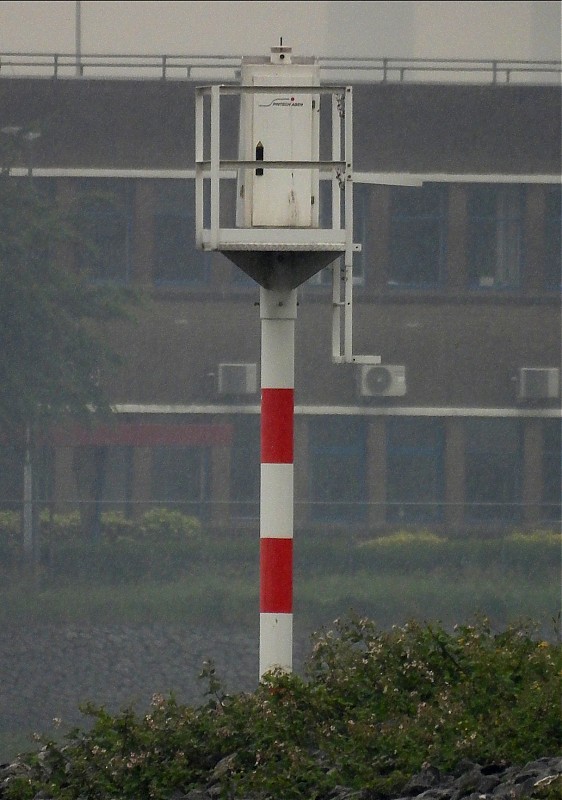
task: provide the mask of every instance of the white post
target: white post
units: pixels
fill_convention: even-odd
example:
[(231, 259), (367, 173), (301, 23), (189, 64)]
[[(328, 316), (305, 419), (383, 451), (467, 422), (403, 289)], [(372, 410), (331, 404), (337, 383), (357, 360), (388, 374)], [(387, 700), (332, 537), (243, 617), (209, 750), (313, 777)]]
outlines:
[(293, 449), (294, 413), (294, 352), (296, 309), (296, 290), (271, 290), (260, 288), (261, 334), (262, 338), (261, 369), (262, 402), (261, 407), (261, 481), (260, 504), (260, 628), (259, 671), (260, 677), (273, 668), (292, 671), (293, 621)]

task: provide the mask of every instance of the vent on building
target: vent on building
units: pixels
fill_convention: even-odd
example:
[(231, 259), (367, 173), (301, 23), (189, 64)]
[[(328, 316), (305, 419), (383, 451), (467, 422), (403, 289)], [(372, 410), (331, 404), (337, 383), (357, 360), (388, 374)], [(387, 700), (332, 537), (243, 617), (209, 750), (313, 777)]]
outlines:
[(558, 397), (560, 392), (560, 377), (558, 368), (535, 368), (525, 367), (520, 369), (519, 373), (518, 388), (518, 400), (543, 400), (554, 399)]
[(406, 394), (406, 385), (405, 366), (401, 365), (361, 365), (359, 375), (359, 394), (363, 397), (380, 397), (401, 396)]
[(257, 390), (257, 367), (256, 363), (220, 363), (218, 371), (218, 388), (219, 394), (226, 395), (243, 395), (254, 394)]

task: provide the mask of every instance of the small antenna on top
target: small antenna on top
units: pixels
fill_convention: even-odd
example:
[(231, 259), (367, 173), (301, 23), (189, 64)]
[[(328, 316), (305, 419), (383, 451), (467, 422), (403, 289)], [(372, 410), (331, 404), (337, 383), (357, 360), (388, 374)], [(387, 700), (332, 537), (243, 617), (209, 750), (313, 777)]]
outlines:
[(280, 38), (280, 46), (281, 48), (283, 44), (283, 40), (281, 36)]

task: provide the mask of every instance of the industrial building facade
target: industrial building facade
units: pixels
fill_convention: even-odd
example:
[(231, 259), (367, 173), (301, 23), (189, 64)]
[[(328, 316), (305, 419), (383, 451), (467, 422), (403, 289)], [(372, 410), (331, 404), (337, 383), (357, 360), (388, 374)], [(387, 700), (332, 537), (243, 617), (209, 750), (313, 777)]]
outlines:
[[(432, 82), (365, 80), (354, 85), (354, 239), (363, 245), (354, 262), (354, 339), (357, 352), (380, 354), (382, 366), (331, 363), (331, 269), (324, 269), (300, 287), (296, 337), (295, 412), (295, 523), (297, 530), (337, 526), (368, 533), (407, 526), (462, 532), (559, 525), (561, 492), (560, 327), (561, 306), (560, 87), (542, 82)], [(84, 270), (91, 280), (138, 286), (146, 297), (133, 322), (110, 323), (106, 332), (123, 359), (119, 372), (107, 378), (116, 424), (83, 430), (72, 425), (54, 432), (44, 452), (42, 499), (63, 511), (84, 504), (136, 514), (159, 503), (197, 514), (210, 526), (226, 530), (259, 526), (259, 317), (257, 285), (223, 255), (201, 252), (195, 248), (194, 165), (194, 81), (186, 80), (0, 76), (1, 126), (41, 131), (19, 172), (31, 169), (37, 186), (65, 205), (79, 198), (97, 251), (69, 248), (59, 255), (69, 270)], [(0, 501), (8, 507), (21, 492), (13, 454), (4, 449), (0, 477)], [(235, 115), (223, 125), (235, 153), (238, 121)]]

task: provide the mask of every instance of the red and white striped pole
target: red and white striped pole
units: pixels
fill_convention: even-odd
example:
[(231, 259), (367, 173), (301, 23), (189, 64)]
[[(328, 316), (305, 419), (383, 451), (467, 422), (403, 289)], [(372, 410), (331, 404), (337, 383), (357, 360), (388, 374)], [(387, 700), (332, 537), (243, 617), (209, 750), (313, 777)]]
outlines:
[(294, 418), (294, 352), (295, 324), (297, 308), (296, 290), (260, 289), (261, 345), (261, 479), (260, 502), (260, 634), (259, 663), (260, 677), (273, 668), (292, 671), (293, 627), (293, 440)]

